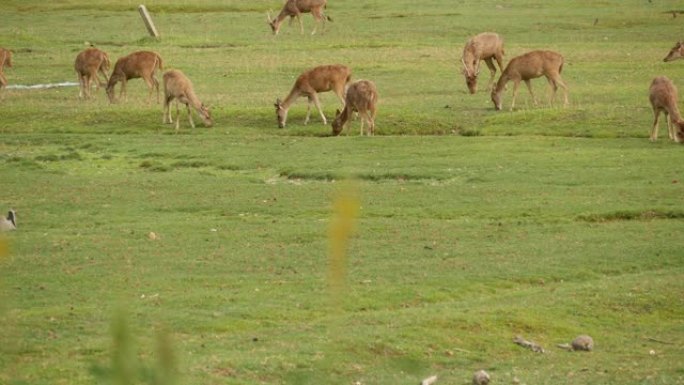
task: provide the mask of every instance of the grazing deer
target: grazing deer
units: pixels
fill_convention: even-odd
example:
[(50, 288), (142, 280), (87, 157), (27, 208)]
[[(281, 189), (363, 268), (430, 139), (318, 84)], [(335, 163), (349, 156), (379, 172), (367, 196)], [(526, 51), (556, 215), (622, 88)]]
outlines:
[(179, 70), (169, 70), (163, 74), (164, 100), (163, 123), (173, 123), (170, 110), (170, 102), (176, 98), (176, 123), (175, 128), (177, 133), (179, 129), (179, 102), (185, 104), (187, 108), (188, 117), (191, 127), (196, 128), (192, 118), (191, 106), (197, 111), (205, 126), (211, 127), (213, 124), (209, 109), (200, 101), (194, 92), (191, 81)]
[(659, 118), (661, 111), (665, 114), (668, 126), (668, 131), (670, 139), (679, 143), (684, 142), (684, 122), (678, 108), (678, 94), (677, 89), (670, 79), (664, 76), (654, 78), (649, 89), (649, 99), (652, 106), (655, 118), (650, 137), (651, 142), (657, 141), (658, 133)]
[(289, 94), (284, 101), (277, 99), (275, 105), (278, 124), (279, 128), (284, 128), (286, 124), (288, 112), (291, 105), (301, 96), (306, 96), (308, 100), (307, 114), (304, 124), (308, 124), (310, 117), (312, 102), (316, 106), (324, 124), (328, 124), (322, 110), (317, 93), (332, 91), (338, 96), (344, 107), (345, 102), (344, 98), (345, 88), (346, 84), (351, 80), (351, 71), (349, 67), (337, 64), (320, 66), (310, 69), (301, 74), (297, 79)]
[(369, 135), (373, 135), (375, 126), (374, 120), (376, 115), (376, 107), (378, 98), (378, 94), (376, 86), (372, 81), (364, 80), (360, 80), (351, 84), (347, 90), (346, 97), (346, 103), (343, 111), (337, 110), (335, 119), (332, 124), (333, 134), (335, 136), (339, 135), (350, 118), (353, 112), (357, 112), (361, 118), (361, 128), (360, 135), (364, 136), (364, 121), (367, 121), (369, 125)]
[(4, 74), (4, 70), (5, 64), (8, 68), (12, 68), (12, 54), (10, 50), (0, 47), (0, 92), (7, 86), (8, 82)]
[(560, 77), (564, 62), (563, 56), (557, 52), (539, 50), (530, 52), (514, 58), (509, 62), (491, 93), (491, 98), (495, 106), (496, 110), (502, 110), (502, 105), (501, 96), (509, 80), (514, 82), (512, 101), (510, 109), (514, 109), (518, 88), (520, 81), (524, 81), (532, 97), (535, 104), (537, 103), (529, 80), (545, 75), (552, 89), (551, 104), (555, 99), (556, 92), (559, 86), (563, 88), (564, 92), (564, 102), (567, 107), (568, 102), (567, 87)]
[[(79, 53), (76, 58), (74, 67), (78, 77), (80, 90), (79, 91), (79, 98), (90, 98), (91, 83), (94, 79), (96, 86), (96, 90), (105, 85), (109, 81), (107, 74), (110, 68), (110, 61), (106, 52), (93, 47), (91, 47)], [(100, 80), (98, 73), (104, 77), (104, 83)]]
[(679, 59), (684, 59), (684, 42), (680, 41), (678, 41), (668, 54), (662, 61), (667, 62)]
[(149, 88), (148, 102), (152, 94), (153, 87), (157, 90), (157, 102), (159, 102), (159, 82), (154, 76), (157, 69), (163, 69), (162, 59), (157, 53), (149, 51), (137, 51), (118, 59), (110, 77), (106, 89), (110, 102), (115, 102), (114, 90), (117, 83), (121, 81), (121, 89), (120, 96), (125, 98), (126, 94), (125, 88), (127, 80), (137, 78), (143, 78)]
[(277, 17), (273, 20), (269, 11), (267, 14), (267, 20), (272, 30), (274, 35), (278, 35), (282, 22), (288, 17), (290, 17), (290, 23), (295, 17), (298, 21), (300, 26), (300, 31), (303, 35), (304, 30), (301, 18), (301, 13), (311, 13), (315, 20), (315, 24), (311, 34), (315, 34), (317, 29), (317, 25), (320, 21), (323, 25), (323, 30), (325, 30), (325, 24), (326, 20), (332, 21), (333, 20), (323, 14), (323, 11), (326, 7), (327, 0), (287, 0)]
[(504, 53), (503, 40), (497, 33), (486, 32), (477, 35), (470, 39), (466, 44), (463, 51), (462, 62), (464, 66), (463, 71), (468, 89), (471, 94), (475, 94), (477, 90), (477, 79), (480, 69), (480, 62), (484, 60), (490, 71), (491, 76), (487, 89), (491, 89), (494, 82), (497, 71), (493, 60), (497, 61), (500, 71), (503, 71), (503, 59)]

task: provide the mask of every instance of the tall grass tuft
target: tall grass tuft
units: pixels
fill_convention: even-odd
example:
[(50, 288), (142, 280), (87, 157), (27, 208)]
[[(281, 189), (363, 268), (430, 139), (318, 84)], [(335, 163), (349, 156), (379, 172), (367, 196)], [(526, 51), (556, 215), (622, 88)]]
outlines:
[(171, 338), (168, 331), (163, 327), (157, 334), (156, 343), (157, 356), (155, 365), (147, 365), (143, 362), (139, 362), (139, 358), (136, 350), (135, 339), (130, 329), (128, 317), (124, 310), (120, 310), (114, 315), (111, 327), (112, 340), (111, 363), (110, 367), (95, 365), (91, 368), (91, 373), (96, 378), (98, 383), (118, 385), (146, 384), (155, 385), (172, 385), (178, 382), (177, 362), (173, 351)]

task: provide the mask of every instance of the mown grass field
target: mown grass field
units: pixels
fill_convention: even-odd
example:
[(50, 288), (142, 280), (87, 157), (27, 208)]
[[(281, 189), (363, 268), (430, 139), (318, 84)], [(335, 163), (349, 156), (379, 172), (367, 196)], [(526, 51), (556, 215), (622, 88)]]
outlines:
[[(141, 80), (129, 82), (127, 102), (110, 105), (101, 89), (92, 100), (80, 101), (75, 87), (40, 90), (6, 90), (0, 103), (0, 210), (17, 209), (19, 230), (0, 237), (0, 384), (178, 383), (205, 384), (410, 384), (437, 373), (440, 384), (467, 384), (475, 370), (486, 369), (496, 384), (684, 384), (684, 148), (668, 140), (664, 123), (657, 143), (647, 141), (653, 119), (646, 92), (653, 76), (665, 75), (684, 88), (684, 61), (663, 63), (662, 59), (682, 34), (684, 19), (664, 12), (683, 8), (679, 1), (486, 1), (330, 0), (327, 12), (334, 20), (324, 33), (310, 36), (287, 24), (275, 38), (266, 24), (266, 11), (279, 9), (281, 1), (147, 1), (162, 38), (148, 39), (133, 1), (4, 1), (0, 45), (14, 50), (14, 67), (4, 70), (11, 85), (76, 81), (72, 60), (89, 42), (108, 52), (112, 60), (137, 49), (155, 50), (163, 56), (166, 68), (180, 68), (191, 78), (201, 99), (212, 108), (216, 126), (191, 130), (183, 116), (180, 135), (162, 123), (161, 106), (149, 102)], [(505, 38), (507, 59), (532, 49), (556, 49), (567, 58), (563, 76), (570, 89), (570, 107), (532, 105), (524, 87), (514, 112), (496, 112), (484, 87), (490, 74), (483, 70), (479, 94), (468, 95), (460, 70), (460, 54), (467, 38), (481, 31), (496, 31)], [(287, 128), (278, 130), (272, 103), (288, 93), (297, 75), (311, 66), (338, 62), (351, 66), (355, 79), (374, 79), (381, 95), (375, 138), (358, 137), (358, 120), (352, 123), (350, 136), (333, 137), (315, 114), (308, 126), (302, 125), (307, 105), (303, 98), (291, 109)], [(347, 254), (347, 274), (338, 304), (330, 290), (328, 231), (335, 199), (346, 187), (357, 191), (361, 208)], [(586, 333), (597, 341), (592, 353), (569, 353), (554, 346)], [(535, 354), (511, 343), (517, 334), (546, 346), (547, 354)], [(321, 95), (327, 117), (339, 106), (333, 94)], [(547, 82), (542, 79), (532, 82), (541, 100), (546, 100)], [(503, 105), (510, 105), (510, 86)], [(304, 17), (307, 31), (313, 19)]]

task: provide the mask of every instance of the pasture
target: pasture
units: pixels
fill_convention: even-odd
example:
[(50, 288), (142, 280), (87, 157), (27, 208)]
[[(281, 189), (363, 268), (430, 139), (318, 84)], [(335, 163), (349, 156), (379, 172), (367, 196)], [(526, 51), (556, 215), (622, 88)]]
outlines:
[[(684, 16), (665, 12), (682, 9), (680, 0), (575, 1), (329, 0), (327, 31), (310, 36), (312, 17), (303, 15), (305, 34), (286, 22), (275, 38), (266, 22), (266, 11), (280, 9), (281, 0), (157, 0), (146, 2), (162, 39), (149, 39), (132, 0), (3, 1), (0, 45), (14, 51), (13, 68), (4, 69), (10, 86), (76, 81), (73, 58), (90, 43), (107, 52), (112, 60), (136, 50), (154, 50), (164, 58), (164, 69), (177, 68), (189, 76), (200, 99), (212, 108), (214, 127), (190, 129), (183, 112), (179, 134), (162, 122), (162, 104), (148, 103), (146, 86), (139, 79), (128, 82), (128, 101), (110, 105), (102, 88), (89, 100), (78, 100), (78, 86), (39, 90), (4, 89), (0, 105), (0, 211), (17, 210), (18, 230), (0, 235), (0, 383), (5, 384), (414, 384), (435, 373), (439, 384), (468, 384), (475, 370), (487, 369), (494, 384), (684, 384), (684, 147), (668, 140), (663, 120), (657, 143), (648, 140), (653, 117), (646, 92), (653, 77), (666, 74), (684, 92), (684, 60), (662, 63), (675, 41), (684, 39)], [(460, 54), (468, 36), (492, 30), (505, 38), (506, 61), (531, 49), (552, 49), (565, 55), (564, 79), (569, 88), (569, 106), (548, 105), (546, 79), (531, 81), (543, 105), (533, 106), (523, 86), (514, 111), (509, 111), (511, 87), (504, 95), (504, 111), (496, 112), (485, 88), (490, 73), (481, 71), (479, 93), (469, 96), (461, 71)], [(306, 98), (291, 107), (287, 128), (278, 129), (273, 103), (287, 95), (297, 75), (317, 64), (342, 63), (352, 68), (354, 79), (373, 79), (380, 94), (375, 137), (359, 137), (359, 120), (351, 121), (351, 134), (333, 138), (315, 113), (305, 127)], [(329, 231), (335, 198), (350, 189), (359, 195), (359, 213), (346, 255), (346, 274), (329, 275)], [(590, 334), (597, 343), (592, 353), (568, 352), (555, 347), (581, 334)], [(545, 346), (547, 354), (537, 354), (513, 344), (516, 334)], [(331, 92), (320, 95), (326, 116), (331, 120), (340, 103)], [(331, 281), (340, 280), (339, 292), (330, 291)]]

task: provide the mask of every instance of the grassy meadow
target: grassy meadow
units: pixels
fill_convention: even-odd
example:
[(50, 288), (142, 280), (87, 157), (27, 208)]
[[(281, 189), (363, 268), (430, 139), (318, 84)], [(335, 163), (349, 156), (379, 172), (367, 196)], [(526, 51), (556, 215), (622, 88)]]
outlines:
[[(0, 384), (415, 384), (436, 373), (440, 384), (468, 384), (475, 370), (487, 369), (494, 384), (684, 384), (684, 147), (669, 141), (663, 120), (658, 143), (648, 142), (653, 117), (646, 92), (653, 77), (665, 74), (684, 90), (684, 61), (661, 62), (675, 42), (684, 38), (684, 15), (675, 18), (667, 11), (684, 9), (679, 0), (582, 1), (330, 0), (326, 13), (333, 18), (324, 33), (300, 35), (296, 22), (274, 37), (266, 23), (266, 11), (280, 9), (281, 0), (152, 0), (145, 2), (162, 36), (158, 41), (147, 37), (134, 1), (4, 0), (0, 45), (14, 51), (14, 67), (4, 69), (11, 86), (76, 81), (72, 60), (91, 42), (115, 59), (140, 48), (160, 52), (166, 68), (180, 68), (193, 80), (197, 94), (212, 110), (215, 127), (190, 129), (182, 111), (180, 133), (162, 122), (161, 105), (147, 100), (147, 89), (139, 79), (128, 82), (128, 101), (110, 105), (101, 88), (92, 100), (78, 100), (78, 87), (4, 91), (0, 100), (0, 212), (15, 208), (19, 230), (0, 235)], [(485, 88), (490, 75), (483, 66), (478, 94), (469, 96), (460, 69), (461, 50), (469, 35), (494, 30), (505, 38), (506, 60), (533, 49), (553, 49), (565, 55), (563, 78), (570, 88), (570, 106), (548, 105), (546, 79), (532, 81), (542, 105), (534, 106), (522, 85), (515, 110), (509, 112), (511, 85), (504, 97), (505, 111), (496, 112)], [(312, 66), (333, 63), (349, 64), (354, 78), (375, 80), (381, 95), (375, 137), (359, 137), (359, 120), (352, 122), (349, 134), (334, 138), (315, 112), (305, 127), (306, 99), (292, 106), (286, 129), (278, 129), (272, 102), (286, 96), (299, 73)], [(331, 268), (329, 230), (334, 217), (334, 201), (349, 195), (358, 196), (358, 214), (341, 269)], [(568, 352), (555, 347), (581, 334), (590, 334), (596, 343), (593, 353)], [(511, 342), (517, 334), (545, 346), (547, 354), (536, 354)], [(339, 104), (334, 94), (320, 95), (326, 115), (331, 118)], [(312, 17), (304, 15), (305, 31), (312, 30)]]

